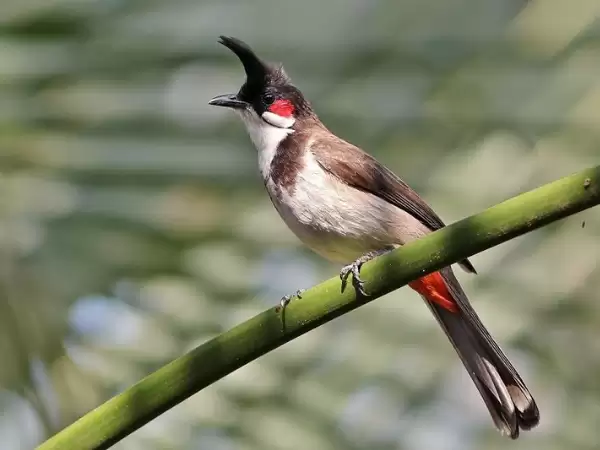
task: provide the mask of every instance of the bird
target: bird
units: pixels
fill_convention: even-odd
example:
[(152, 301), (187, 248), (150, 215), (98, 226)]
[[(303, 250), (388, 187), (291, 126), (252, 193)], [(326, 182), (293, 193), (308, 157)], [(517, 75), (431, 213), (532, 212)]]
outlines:
[[(343, 283), (350, 275), (358, 295), (368, 296), (360, 275), (361, 266), (373, 258), (444, 227), (444, 222), (418, 194), (390, 170), (360, 148), (335, 135), (322, 123), (308, 100), (292, 82), (282, 65), (264, 61), (243, 41), (233, 37), (221, 36), (218, 42), (233, 52), (242, 64), (247, 78), (237, 93), (218, 95), (210, 100), (209, 104), (230, 109), (240, 117), (258, 154), (259, 170), (273, 205), (287, 226), (309, 248), (331, 262), (345, 264), (339, 273)], [(483, 400), (497, 429), (503, 434), (516, 440), (521, 430), (530, 430), (539, 424), (539, 410), (533, 397), (515, 368), (484, 326), (471, 304), (450, 266), (411, 282), (409, 286), (421, 296), (454, 347)], [(477, 273), (471, 262), (466, 259), (458, 263), (466, 272)], [(282, 306), (301, 294), (282, 298)]]

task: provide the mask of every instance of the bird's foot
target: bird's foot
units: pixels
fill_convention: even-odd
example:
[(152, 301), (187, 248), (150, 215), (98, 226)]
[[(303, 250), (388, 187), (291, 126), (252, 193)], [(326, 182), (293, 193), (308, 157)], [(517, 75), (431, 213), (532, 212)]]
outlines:
[(285, 332), (286, 330), (286, 322), (285, 320), (286, 308), (294, 298), (302, 299), (302, 294), (306, 289), (298, 289), (295, 293), (288, 295), (283, 296), (280, 301), (279, 305), (275, 308), (276, 314), (277, 312), (281, 320), (282, 326), (282, 331)]
[(364, 282), (360, 276), (360, 272), (362, 265), (376, 257), (389, 251), (389, 249), (383, 249), (385, 250), (374, 251), (367, 253), (356, 260), (354, 262), (343, 267), (340, 272), (340, 278), (342, 282), (342, 292), (345, 288), (349, 275), (352, 274), (352, 281), (355, 289), (362, 297), (368, 297), (369, 295), (364, 288)]
[(364, 296), (368, 296), (364, 288), (364, 281), (360, 277), (360, 269), (363, 263), (360, 258), (353, 262), (343, 267), (340, 272), (340, 278), (342, 282), (342, 292), (345, 288), (347, 283), (348, 278), (352, 273), (352, 282), (355, 289), (360, 295)]
[(300, 289), (295, 292), (295, 293), (283, 296), (280, 301), (280, 309), (283, 311), (294, 298), (302, 299), (302, 293), (305, 292), (305, 289)]

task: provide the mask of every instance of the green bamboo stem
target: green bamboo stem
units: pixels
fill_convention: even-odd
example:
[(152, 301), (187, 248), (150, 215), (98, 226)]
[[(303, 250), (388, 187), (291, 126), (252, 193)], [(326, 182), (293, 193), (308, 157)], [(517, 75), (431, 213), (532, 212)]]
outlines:
[(555, 221), (596, 205), (600, 202), (600, 165), (564, 178), (518, 196), (456, 223), (365, 264), (361, 273), (371, 296), (367, 299), (357, 300), (351, 284), (341, 293), (339, 278), (330, 279), (305, 292), (300, 300), (292, 302), (286, 310), (283, 319), (277, 307), (273, 307), (198, 347), (149, 375), (122, 393), (110, 399), (38, 447), (39, 450), (106, 449), (161, 414), (197, 392), (253, 360), (308, 331), (406, 284), (419, 277)]

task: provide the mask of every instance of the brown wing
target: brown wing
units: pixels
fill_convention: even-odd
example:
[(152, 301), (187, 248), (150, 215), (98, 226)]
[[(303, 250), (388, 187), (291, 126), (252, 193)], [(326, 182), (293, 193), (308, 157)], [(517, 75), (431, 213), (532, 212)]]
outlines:
[[(403, 181), (374, 158), (356, 147), (340, 139), (333, 141), (321, 139), (312, 143), (311, 149), (317, 161), (322, 168), (345, 183), (355, 188), (372, 194), (409, 213), (433, 231), (445, 227), (444, 223), (441, 219), (421, 197)], [(475, 269), (468, 259), (458, 263), (468, 272), (476, 273)]]

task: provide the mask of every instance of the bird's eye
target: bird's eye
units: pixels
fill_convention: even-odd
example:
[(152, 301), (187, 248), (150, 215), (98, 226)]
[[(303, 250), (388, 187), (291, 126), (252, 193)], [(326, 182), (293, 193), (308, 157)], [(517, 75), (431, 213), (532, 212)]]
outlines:
[(263, 96), (263, 100), (266, 105), (268, 105), (272, 104), (275, 99), (275, 96), (271, 93), (265, 93)]

